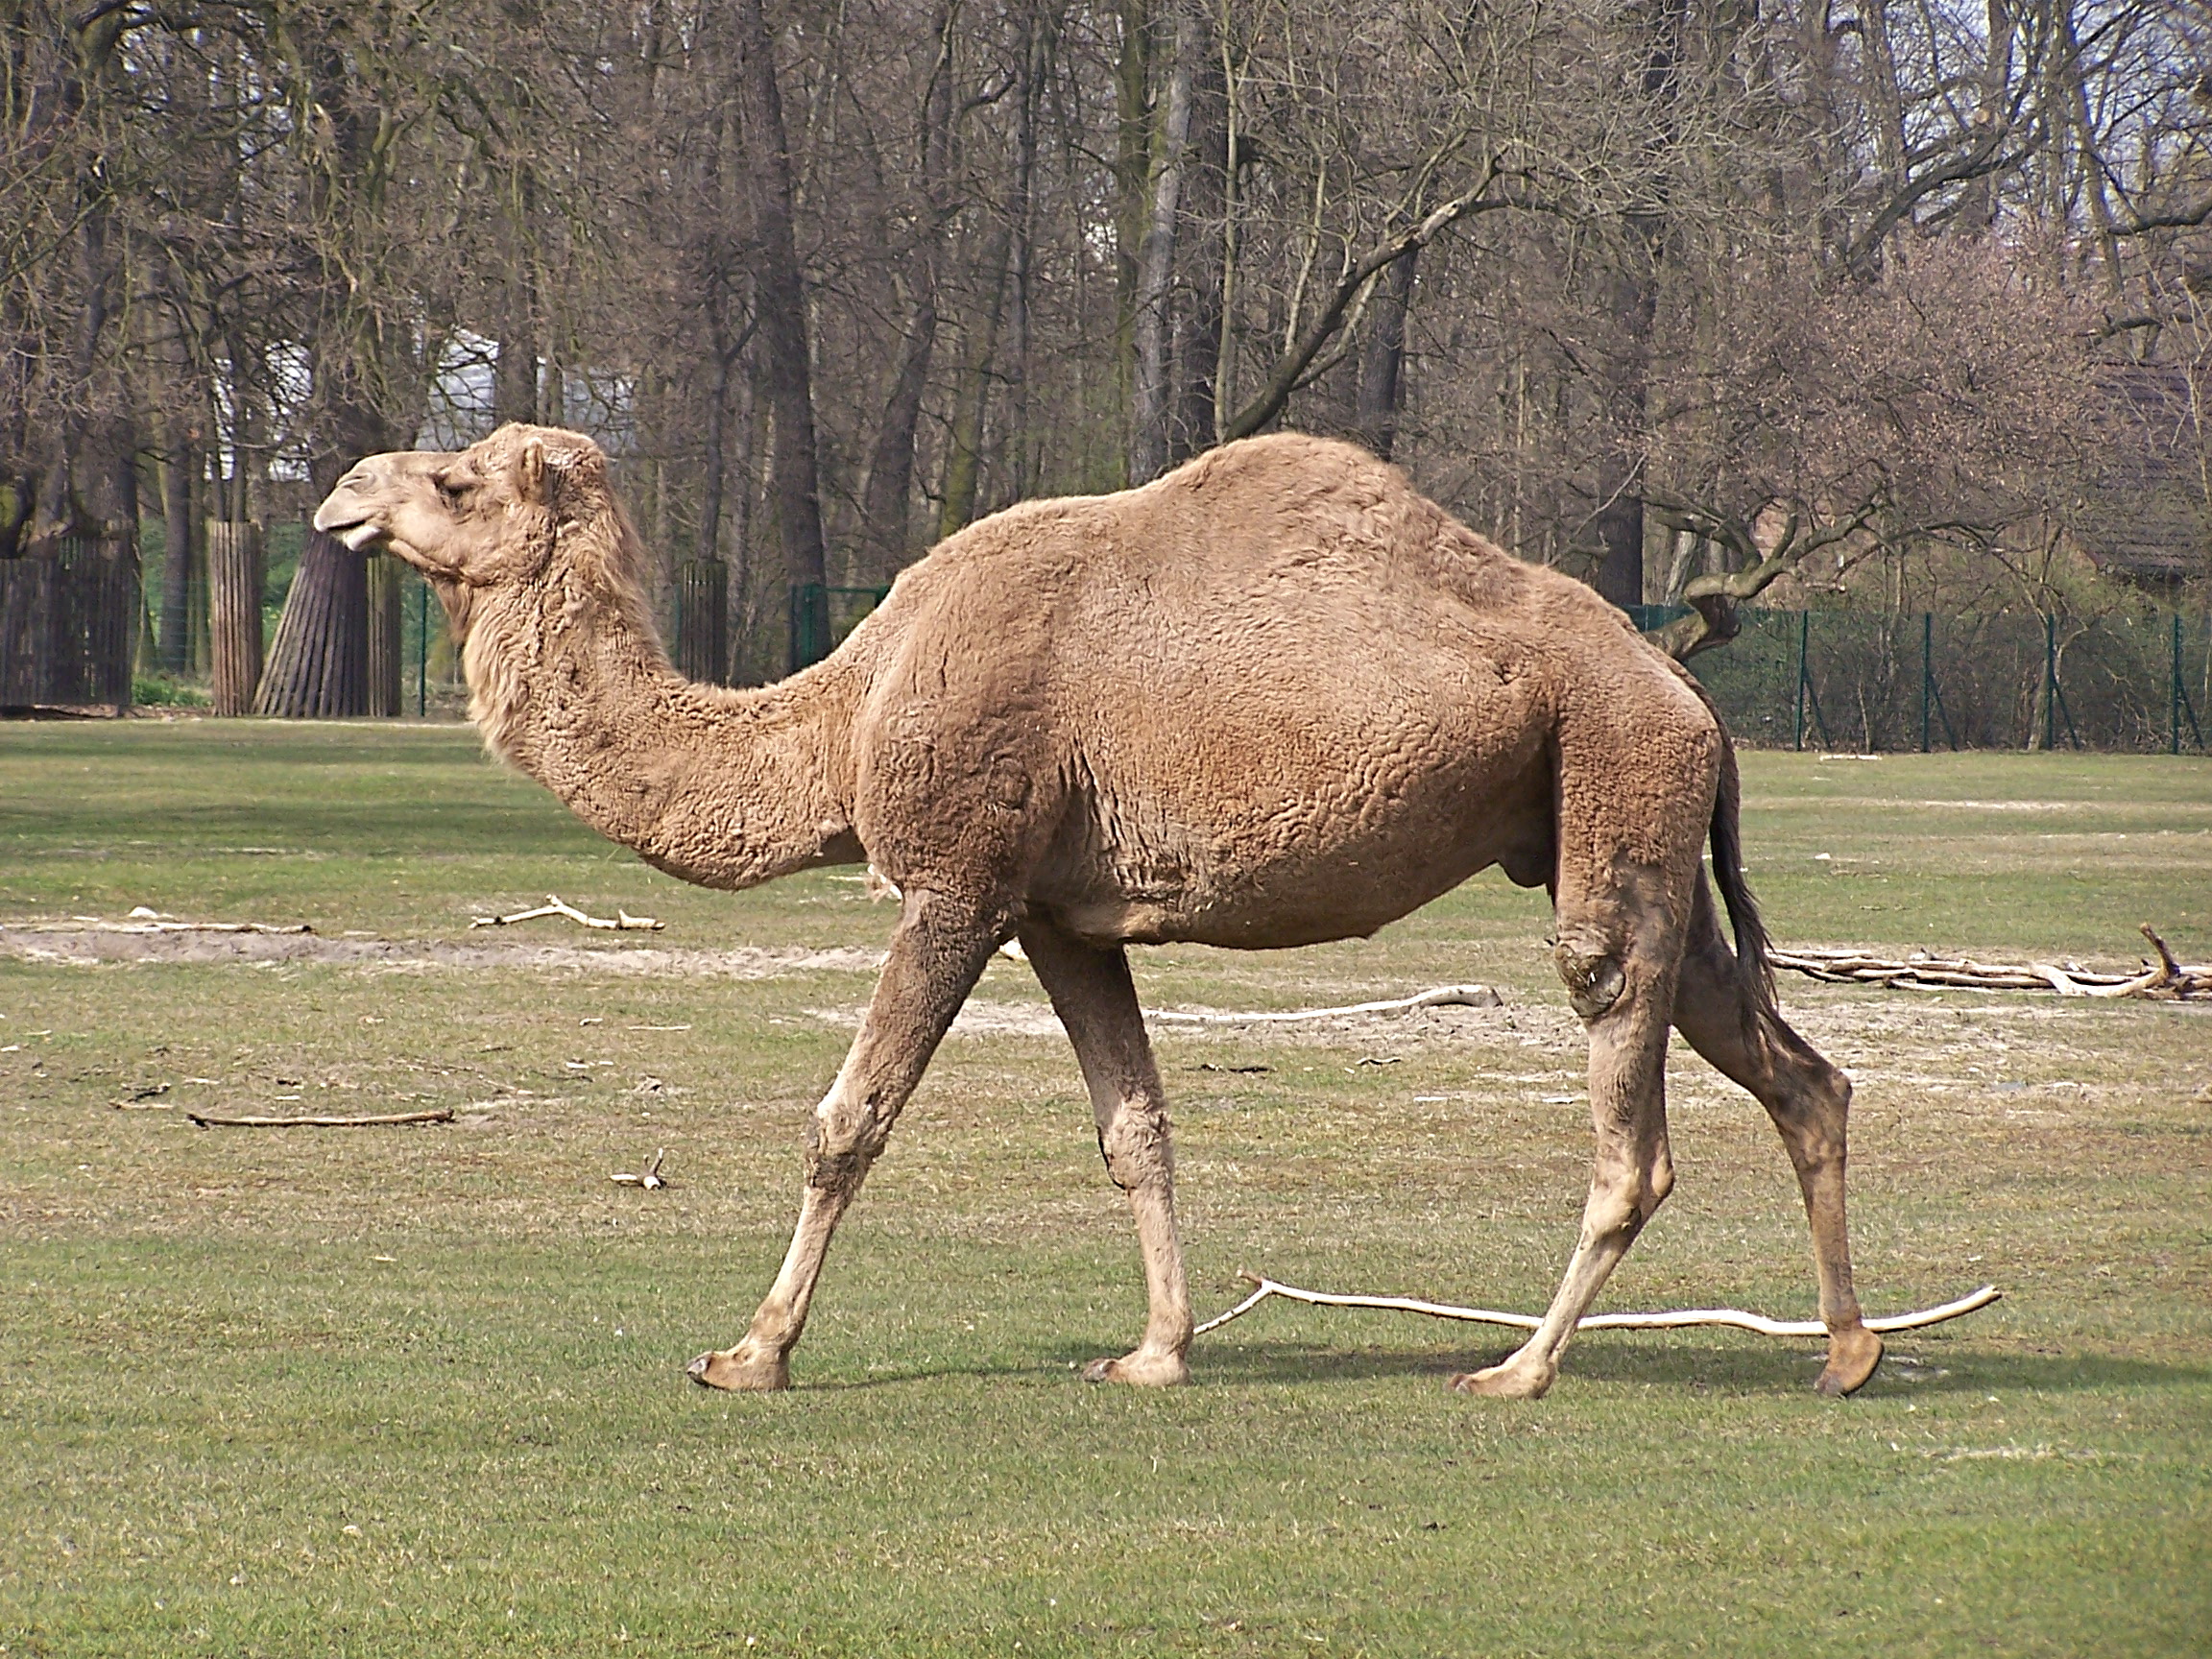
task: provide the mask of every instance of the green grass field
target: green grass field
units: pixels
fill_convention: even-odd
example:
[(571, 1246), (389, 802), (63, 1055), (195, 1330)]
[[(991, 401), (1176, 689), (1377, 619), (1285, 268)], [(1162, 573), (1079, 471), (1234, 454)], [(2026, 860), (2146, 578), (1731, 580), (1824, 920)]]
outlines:
[[(735, 897), (685, 889), (593, 838), (453, 728), (142, 722), (0, 727), (0, 1650), (16, 1654), (2197, 1654), (2212, 1625), (2212, 1008), (1783, 985), (1793, 1018), (1858, 1079), (1852, 1209), (1862, 1291), (1878, 1313), (1999, 1283), (2007, 1300), (1966, 1321), (1899, 1339), (1869, 1388), (1839, 1404), (1811, 1394), (1819, 1347), (1709, 1331), (1585, 1336), (1546, 1401), (1510, 1406), (1449, 1396), (1440, 1378), (1509, 1347), (1505, 1333), (1273, 1304), (1197, 1345), (1194, 1387), (1158, 1394), (1085, 1387), (1075, 1368), (1135, 1339), (1143, 1306), (1132, 1230), (1098, 1164), (1078, 1076), (1025, 968), (995, 963), (842, 1233), (787, 1396), (711, 1396), (683, 1380), (685, 1359), (740, 1333), (785, 1243), (805, 1118), (836, 1066), (892, 920), (845, 871)], [(1228, 1305), (1241, 1265), (1303, 1284), (1540, 1309), (1572, 1245), (1590, 1151), (1577, 1027), (1549, 969), (1542, 902), (1488, 875), (1370, 941), (1260, 957), (1174, 949), (1141, 952), (1139, 985), (1154, 1006), (1295, 1007), (1487, 979), (1505, 1006), (1297, 1029), (1164, 1030), (1158, 1046), (1177, 1109), (1184, 1223), (1201, 1312)], [(1750, 866), (1777, 939), (2128, 962), (2149, 920), (2191, 961), (2212, 957), (2212, 763), (2157, 757), (1911, 757), (1863, 762), (1759, 754), (1745, 757)], [(1679, 1187), (1607, 1291), (1607, 1308), (1726, 1304), (1803, 1317), (1814, 1304), (1805, 1225), (1780, 1147), (1755, 1105), (1682, 1051), (1670, 1073)], [(228, 960), (228, 946), (122, 951), (22, 926), (138, 906), (192, 917), (313, 923), (316, 954)], [(195, 1130), (185, 1109), (363, 1112), (451, 1105), (449, 1126), (346, 1131)], [(470, 934), (467, 919), (546, 894), (666, 919), (659, 936), (587, 935), (557, 921)], [(609, 1182), (660, 1148), (676, 1186), (650, 1194)]]

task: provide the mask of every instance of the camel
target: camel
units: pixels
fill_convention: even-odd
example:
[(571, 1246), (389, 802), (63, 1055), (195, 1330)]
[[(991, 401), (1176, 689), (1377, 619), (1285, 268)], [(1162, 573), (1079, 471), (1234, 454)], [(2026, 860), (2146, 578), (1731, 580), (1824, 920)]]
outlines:
[[(682, 879), (734, 890), (819, 865), (871, 862), (902, 895), (896, 931), (855, 1040), (809, 1125), (801, 1210), (782, 1266), (741, 1340), (693, 1360), (688, 1375), (714, 1389), (783, 1389), (831, 1239), (936, 1047), (996, 950), (1018, 939), (1071, 1041), (1092, 1102), (1105, 1168), (1132, 1210), (1149, 1301), (1142, 1340), (1084, 1375), (1136, 1385), (1186, 1382), (1193, 1325), (1176, 1218), (1168, 1110), (1125, 955), (1130, 945), (1183, 941), (1257, 950), (1369, 935), (1491, 865), (1554, 902), (1556, 969), (1587, 1031), (1596, 1159), (1577, 1242), (1539, 1329), (1503, 1361), (1450, 1380), (1468, 1395), (1531, 1398), (1551, 1386), (1576, 1323), (1673, 1185), (1663, 1088), (1670, 1027), (1767, 1108), (1795, 1168), (1808, 1215), (1828, 1354), (1815, 1386), (1833, 1396), (1860, 1388), (1882, 1357), (1854, 1292), (1844, 1213), (1848, 1081), (1781, 1019), (1738, 842), (1738, 774), (1730, 738), (1696, 684), (1584, 584), (1517, 560), (1415, 492), (1400, 472), (1351, 445), (1288, 434), (1234, 442), (1134, 491), (1021, 504), (966, 527), (900, 574), (887, 599), (826, 660), (775, 685), (737, 690), (688, 682), (671, 670), (642, 600), (643, 553), (594, 442), (574, 432), (509, 424), (465, 451), (376, 454), (351, 469), (318, 509), (314, 525), (362, 551), (380, 544), (425, 574), (445, 600), (461, 645), (472, 717), (493, 752), (542, 782), (596, 830)], [(1724, 938), (1702, 861), (1706, 841), (1735, 943)]]

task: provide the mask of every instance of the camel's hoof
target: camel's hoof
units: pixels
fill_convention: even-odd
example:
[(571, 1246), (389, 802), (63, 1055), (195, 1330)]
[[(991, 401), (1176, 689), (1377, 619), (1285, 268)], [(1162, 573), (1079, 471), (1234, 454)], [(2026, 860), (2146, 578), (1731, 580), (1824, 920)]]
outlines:
[(1449, 1383), (1453, 1391), (1472, 1396), (1503, 1399), (1538, 1399), (1546, 1393), (1557, 1375), (1555, 1370), (1548, 1374), (1532, 1368), (1517, 1368), (1509, 1360), (1476, 1372), (1453, 1375)]
[(1814, 1386), (1822, 1396), (1840, 1397), (1854, 1393), (1871, 1378), (1884, 1354), (1884, 1344), (1879, 1336), (1862, 1325), (1843, 1332), (1833, 1333), (1825, 1365)]
[(763, 1358), (743, 1356), (741, 1350), (709, 1352), (698, 1357), (685, 1369), (690, 1379), (703, 1386), (731, 1391), (777, 1391), (790, 1388), (789, 1365), (783, 1358)]
[(1190, 1380), (1189, 1368), (1183, 1357), (1176, 1355), (1146, 1355), (1140, 1351), (1120, 1358), (1101, 1358), (1091, 1362), (1081, 1371), (1084, 1381), (1094, 1383), (1118, 1382), (1140, 1386), (1169, 1386), (1187, 1383)]

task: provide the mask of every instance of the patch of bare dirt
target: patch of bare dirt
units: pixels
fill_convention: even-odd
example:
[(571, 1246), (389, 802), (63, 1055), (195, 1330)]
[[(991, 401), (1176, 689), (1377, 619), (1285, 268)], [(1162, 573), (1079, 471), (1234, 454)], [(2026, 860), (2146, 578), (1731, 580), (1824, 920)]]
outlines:
[(0, 956), (74, 965), (112, 963), (207, 964), (315, 963), (397, 973), (434, 970), (533, 969), (621, 976), (687, 976), (759, 979), (791, 974), (827, 971), (873, 974), (882, 966), (883, 953), (860, 949), (737, 948), (717, 950), (661, 947), (581, 948), (562, 945), (334, 937), (296, 933), (139, 932), (86, 924), (82, 929), (0, 927)]
[[(1339, 1046), (1354, 1033), (1388, 1032), (1401, 1047), (1420, 1048), (1444, 1045), (1477, 1031), (1494, 1037), (1521, 1030), (1523, 1025), (1498, 1009), (1474, 1009), (1455, 1006), (1387, 1014), (1346, 1015), (1287, 1025), (1263, 1022), (1200, 1026), (1177, 1022), (1152, 1024), (1152, 1038), (1237, 1041), (1275, 1046)], [(1049, 1005), (970, 998), (948, 1032), (950, 1037), (1039, 1037), (1064, 1039), (1064, 1029)], [(843, 1029), (857, 1029), (863, 1013), (862, 1005), (838, 1008), (807, 1008), (805, 1015)], [(1531, 1037), (1531, 1046), (1554, 1035), (1551, 1027), (1561, 1022), (1537, 1017), (1545, 1037)]]

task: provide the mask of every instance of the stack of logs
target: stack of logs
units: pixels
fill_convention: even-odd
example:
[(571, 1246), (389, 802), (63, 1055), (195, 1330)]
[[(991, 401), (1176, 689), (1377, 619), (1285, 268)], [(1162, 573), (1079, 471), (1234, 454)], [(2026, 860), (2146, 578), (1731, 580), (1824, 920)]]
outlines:
[(2148, 923), (2139, 929), (2157, 951), (2159, 961), (2132, 974), (2099, 973), (2069, 963), (1990, 964), (1967, 958), (1939, 958), (1917, 952), (1903, 959), (1882, 958), (1858, 950), (1772, 950), (1772, 964), (1834, 983), (1867, 983), (1906, 989), (2050, 990), (2065, 996), (2180, 1000), (2212, 995), (2212, 964), (2182, 965)]

